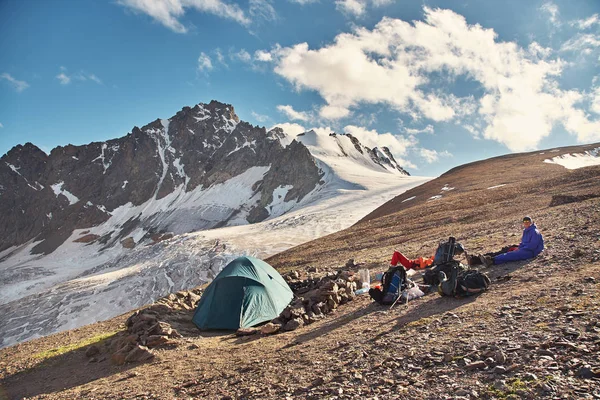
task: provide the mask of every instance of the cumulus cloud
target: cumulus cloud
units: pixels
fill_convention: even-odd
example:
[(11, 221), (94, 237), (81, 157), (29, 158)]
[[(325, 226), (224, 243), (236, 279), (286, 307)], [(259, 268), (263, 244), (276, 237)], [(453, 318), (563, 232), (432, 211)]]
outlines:
[[(306, 42), (289, 47), (275, 47), (271, 52), (274, 63), (274, 72), (287, 80), (298, 90), (310, 90), (318, 92), (326, 104), (320, 108), (320, 117), (334, 120), (346, 117), (360, 104), (382, 104), (417, 119), (460, 123), (471, 126), (481, 126), (481, 137), (502, 143), (512, 151), (534, 150), (542, 139), (548, 136), (555, 124), (560, 123), (581, 141), (594, 137), (600, 138), (600, 129), (594, 133), (595, 125), (581, 109), (581, 100), (576, 101), (575, 96), (560, 89), (556, 80), (561, 74), (565, 64), (560, 58), (548, 59), (550, 52), (538, 45), (526, 49), (513, 42), (499, 42), (496, 32), (478, 25), (469, 25), (464, 17), (452, 11), (424, 7), (424, 20), (412, 23), (385, 17), (372, 30), (358, 27), (353, 32), (339, 34), (332, 43), (311, 50)], [(443, 73), (450, 81), (458, 77), (463, 77), (478, 85), (482, 95), (459, 97), (453, 94), (451, 85), (434, 85), (431, 80)]]
[(15, 78), (11, 75), (7, 73), (3, 73), (1, 74), (0, 75), (0, 79), (7, 81), (17, 92), (21, 92), (28, 88), (30, 86), (27, 82), (19, 80)]
[(309, 114), (305, 112), (301, 112), (294, 110), (292, 106), (288, 105), (278, 105), (277, 110), (285, 114), (289, 119), (294, 120), (308, 121), (310, 118)]
[(257, 61), (264, 62), (268, 62), (272, 61), (272, 56), (270, 52), (265, 51), (261, 50), (257, 50), (254, 55), (254, 57)]
[(212, 62), (210, 56), (203, 52), (202, 51), (200, 55), (198, 58), (198, 63), (197, 67), (199, 71), (203, 72), (212, 70), (213, 68)]
[(286, 134), (292, 136), (290, 137), (295, 138), (298, 134), (308, 131), (303, 126), (296, 123), (280, 123), (275, 125), (268, 129), (269, 131), (274, 128), (277, 127), (281, 128)]
[(220, 0), (117, 0), (117, 4), (121, 5), (136, 12), (140, 12), (146, 14), (173, 31), (179, 33), (185, 33), (189, 30), (178, 20), (186, 13), (186, 9), (193, 9), (197, 11), (212, 14), (217, 16), (235, 21), (243, 25), (247, 25), (251, 22), (242, 9), (236, 4), (230, 4)]
[(439, 152), (438, 151), (424, 148), (418, 148), (416, 150), (419, 157), (429, 164), (436, 162), (442, 157), (450, 157), (453, 155), (447, 151)]

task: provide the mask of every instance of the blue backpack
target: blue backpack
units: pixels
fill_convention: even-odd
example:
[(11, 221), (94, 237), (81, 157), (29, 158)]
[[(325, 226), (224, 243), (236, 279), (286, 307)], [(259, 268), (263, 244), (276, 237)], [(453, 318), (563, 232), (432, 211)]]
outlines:
[(369, 290), (370, 297), (378, 303), (384, 305), (393, 304), (407, 286), (407, 279), (406, 270), (401, 266), (394, 266), (396, 267), (391, 267), (382, 275), (382, 288), (380, 289), (374, 288)]

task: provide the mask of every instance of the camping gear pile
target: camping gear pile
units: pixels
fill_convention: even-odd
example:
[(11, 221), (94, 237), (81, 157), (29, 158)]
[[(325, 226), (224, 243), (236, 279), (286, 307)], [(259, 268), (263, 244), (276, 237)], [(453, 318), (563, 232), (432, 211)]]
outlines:
[[(472, 270), (454, 259), (454, 255), (466, 253), (464, 247), (456, 241), (454, 237), (450, 237), (447, 241), (440, 242), (434, 256), (433, 266), (425, 270), (423, 276), (423, 283), (431, 288), (437, 288), (438, 293), (443, 296), (456, 296), (460, 297), (473, 295), (486, 290), (490, 284), (490, 280), (487, 275), (476, 270)], [(421, 289), (407, 277), (406, 272), (402, 266), (391, 266), (383, 275), (381, 287), (371, 289), (369, 293), (373, 300), (382, 305), (396, 304), (400, 300), (407, 301), (422, 296), (424, 292), (412, 294), (409, 292)]]

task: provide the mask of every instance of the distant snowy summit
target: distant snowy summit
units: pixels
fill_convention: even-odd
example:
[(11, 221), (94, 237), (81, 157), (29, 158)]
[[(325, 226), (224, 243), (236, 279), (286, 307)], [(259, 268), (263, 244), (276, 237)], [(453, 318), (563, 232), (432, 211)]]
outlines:
[[(360, 167), (401, 176), (408, 174), (395, 160), (388, 148), (366, 148), (352, 135), (317, 135), (313, 130), (292, 138), (278, 127), (270, 131), (239, 120), (232, 106), (215, 101), (193, 107), (185, 107), (171, 118), (156, 120), (142, 128), (134, 127), (128, 135), (117, 139), (80, 146), (57, 147), (48, 155), (31, 143), (16, 146), (0, 159), (0, 256), (7, 257), (13, 247), (28, 243), (35, 243), (31, 250), (35, 254), (49, 254), (69, 240), (97, 244), (102, 249), (118, 245), (131, 246), (156, 240), (164, 232), (183, 233), (225, 226), (253, 223), (281, 215), (310, 200), (312, 195), (335, 176), (342, 179), (329, 165), (343, 160), (345, 169)], [(73, 238), (73, 231), (86, 228), (91, 230), (81, 237)]]

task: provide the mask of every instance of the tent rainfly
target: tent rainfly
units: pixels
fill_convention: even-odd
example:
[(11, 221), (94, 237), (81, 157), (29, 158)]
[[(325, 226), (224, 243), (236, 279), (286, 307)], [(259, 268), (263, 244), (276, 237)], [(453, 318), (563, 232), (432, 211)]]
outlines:
[(203, 330), (213, 329), (236, 330), (240, 328), (247, 328), (276, 318), (290, 302), (293, 297), (293, 293), (286, 282), (276, 270), (266, 262), (252, 257), (246, 256), (237, 258), (231, 262), (220, 272), (206, 289), (199, 302), (193, 317), (193, 321), (197, 327)]

